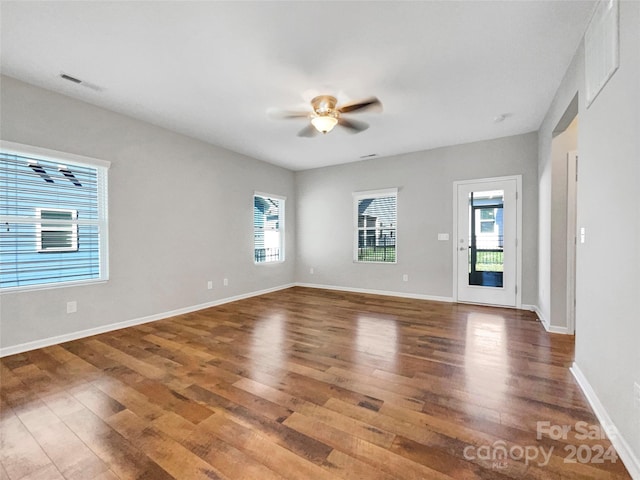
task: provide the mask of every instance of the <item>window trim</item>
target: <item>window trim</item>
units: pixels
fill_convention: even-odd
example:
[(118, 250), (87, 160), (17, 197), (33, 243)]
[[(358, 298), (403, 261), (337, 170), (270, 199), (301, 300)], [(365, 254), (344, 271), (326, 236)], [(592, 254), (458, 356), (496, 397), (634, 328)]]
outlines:
[[(398, 227), (397, 223), (398, 205), (398, 194), (399, 188), (393, 187), (394, 188), (389, 188), (373, 190), (352, 192), (353, 202), (353, 247), (353, 262), (359, 264), (372, 264), (393, 265), (398, 263)], [(359, 226), (358, 223), (358, 201), (364, 199), (389, 197), (394, 195), (396, 199), (396, 225), (395, 230), (396, 234), (395, 255), (395, 259), (393, 262), (371, 261), (363, 261), (358, 259)]]
[(279, 214), (279, 225), (278, 232), (280, 232), (280, 248), (281, 254), (278, 260), (258, 262), (255, 259), (255, 219), (252, 211), (252, 232), (253, 236), (252, 249), (253, 261), (254, 265), (275, 265), (284, 263), (286, 259), (285, 236), (286, 231), (285, 227), (286, 201), (287, 197), (282, 195), (272, 194), (260, 191), (254, 191), (252, 198), (253, 202), (252, 205), (255, 205), (255, 197), (269, 198), (278, 200), (281, 202)]
[[(108, 192), (108, 172), (111, 162), (91, 157), (8, 141), (0, 139), (0, 152), (10, 155), (24, 156), (30, 158), (45, 160), (67, 166), (88, 166), (97, 169), (97, 179), (99, 183), (98, 196), (98, 211), (102, 212), (102, 218), (96, 219), (87, 219), (80, 221), (76, 219), (74, 224), (77, 228), (79, 223), (86, 225), (97, 225), (99, 229), (99, 261), (100, 277), (91, 279), (44, 283), (12, 287), (0, 288), (0, 295), (22, 292), (104, 283), (109, 280), (109, 243)], [(25, 223), (38, 225), (40, 219), (36, 219), (17, 216), (1, 216), (2, 221), (8, 221), (14, 223)], [(46, 208), (43, 210), (55, 210)]]

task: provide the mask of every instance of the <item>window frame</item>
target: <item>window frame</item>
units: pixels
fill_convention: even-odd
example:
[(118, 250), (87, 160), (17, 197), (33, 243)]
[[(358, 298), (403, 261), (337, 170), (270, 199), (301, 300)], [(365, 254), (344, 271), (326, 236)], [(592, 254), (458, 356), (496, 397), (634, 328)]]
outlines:
[[(39, 159), (45, 161), (56, 163), (64, 168), (76, 166), (95, 168), (98, 183), (97, 202), (99, 215), (97, 219), (78, 219), (76, 210), (75, 218), (71, 221), (61, 220), (49, 220), (45, 223), (71, 224), (76, 230), (75, 238), (78, 242), (77, 225), (97, 226), (99, 234), (98, 242), (99, 246), (99, 277), (87, 279), (33, 284), (0, 288), (0, 295), (18, 292), (43, 290), (81, 285), (104, 283), (109, 280), (109, 245), (108, 188), (108, 171), (112, 162), (91, 157), (8, 141), (0, 139), (0, 154), (22, 156), (35, 160)], [(12, 215), (0, 216), (0, 222), (35, 225), (37, 237), (39, 228), (43, 222), (39, 215), (31, 217)], [(37, 249), (37, 253), (65, 253), (62, 251), (56, 251), (49, 249), (41, 250)], [(46, 211), (61, 210), (69, 211), (73, 209), (37, 208)], [(41, 241), (37, 243), (41, 246)]]
[[(78, 252), (78, 235), (77, 210), (73, 209), (47, 208), (36, 208), (36, 218), (40, 219), (41, 223), (36, 223), (36, 248), (37, 252), (41, 253)], [(68, 247), (61, 247), (43, 248), (43, 232), (71, 232), (71, 245)], [(43, 212), (71, 213), (71, 217), (69, 220), (59, 221), (57, 222), (53, 219), (42, 219), (42, 213)]]
[[(353, 202), (353, 262), (360, 264), (374, 264), (393, 265), (398, 263), (398, 187), (374, 190), (352, 192)], [(396, 224), (394, 229), (395, 235), (395, 256), (394, 261), (374, 261), (360, 260), (358, 257), (359, 241), (359, 233), (361, 229), (359, 225), (358, 201), (365, 199), (387, 198), (385, 197), (395, 197), (396, 201), (396, 207), (395, 216)], [(366, 230), (366, 226), (361, 228)]]
[(280, 254), (277, 260), (256, 261), (256, 245), (255, 241), (256, 235), (255, 212), (253, 212), (252, 228), (253, 236), (252, 248), (254, 265), (274, 265), (284, 263), (286, 258), (285, 238), (286, 230), (285, 228), (286, 196), (285, 196), (258, 191), (254, 191), (252, 198), (252, 207), (255, 208), (255, 200), (257, 196), (264, 199), (269, 199), (278, 200), (279, 204), (278, 209), (278, 226), (277, 230), (279, 233), (279, 246)]

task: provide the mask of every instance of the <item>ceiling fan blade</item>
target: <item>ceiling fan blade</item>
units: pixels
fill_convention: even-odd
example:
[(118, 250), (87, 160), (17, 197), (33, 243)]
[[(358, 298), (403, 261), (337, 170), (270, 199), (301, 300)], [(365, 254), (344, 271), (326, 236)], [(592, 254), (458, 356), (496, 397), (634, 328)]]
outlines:
[(268, 116), (273, 119), (279, 119), (302, 118), (308, 118), (312, 112), (308, 111), (285, 110), (273, 108), (268, 110), (267, 113)]
[(348, 113), (358, 111), (370, 110), (375, 111), (382, 111), (382, 104), (377, 97), (371, 97), (366, 99), (355, 102), (348, 103), (338, 108), (338, 111), (342, 113)]
[(365, 130), (369, 128), (369, 124), (361, 121), (353, 120), (348, 120), (343, 117), (339, 117), (338, 124), (348, 129), (350, 133), (358, 133)]
[(297, 136), (300, 137), (305, 137), (309, 138), (314, 137), (319, 133), (315, 127), (311, 124), (310, 124), (298, 132)]

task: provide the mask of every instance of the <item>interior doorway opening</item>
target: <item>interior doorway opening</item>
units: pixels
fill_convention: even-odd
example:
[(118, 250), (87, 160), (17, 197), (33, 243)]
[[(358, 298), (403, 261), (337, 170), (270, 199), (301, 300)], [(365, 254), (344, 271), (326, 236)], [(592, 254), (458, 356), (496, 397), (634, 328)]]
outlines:
[(549, 274), (549, 321), (551, 330), (569, 334), (575, 334), (576, 318), (576, 252), (578, 239), (577, 230), (578, 147), (578, 98), (577, 93), (554, 130), (551, 148), (552, 166), (551, 170), (550, 239), (548, 275)]

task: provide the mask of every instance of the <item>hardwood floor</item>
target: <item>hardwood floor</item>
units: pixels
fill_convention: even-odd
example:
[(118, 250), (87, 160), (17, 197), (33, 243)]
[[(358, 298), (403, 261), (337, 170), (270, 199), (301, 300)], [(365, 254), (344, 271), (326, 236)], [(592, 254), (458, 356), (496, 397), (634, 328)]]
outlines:
[[(189, 314), (8, 357), (1, 359), (1, 479), (56, 479), (313, 479), (605, 479), (630, 477), (619, 459), (612, 463), (607, 439), (581, 440), (579, 427), (600, 428), (568, 369), (573, 359), (573, 337), (547, 334), (531, 312), (317, 290), (297, 287)], [(571, 426), (565, 438), (554, 438), (555, 427)], [(586, 463), (566, 463), (573, 453)]]

